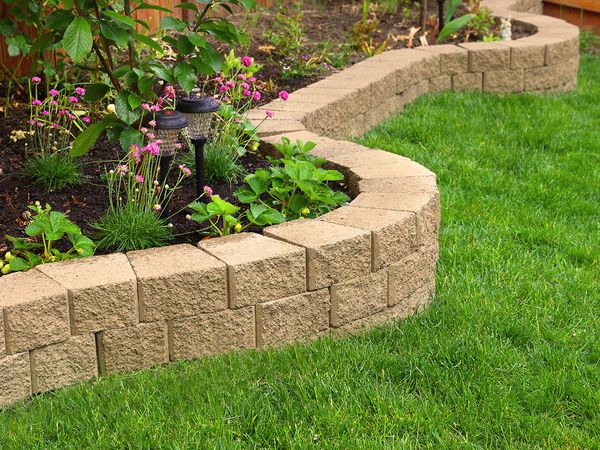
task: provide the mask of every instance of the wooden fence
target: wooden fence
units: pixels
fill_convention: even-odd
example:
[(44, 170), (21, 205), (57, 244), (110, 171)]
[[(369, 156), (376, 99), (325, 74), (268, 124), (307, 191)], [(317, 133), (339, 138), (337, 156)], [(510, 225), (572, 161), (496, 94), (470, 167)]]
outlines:
[(600, 36), (600, 0), (544, 0), (544, 14), (563, 19), (584, 29), (592, 31), (596, 34)]
[[(21, 60), (21, 57), (11, 57), (8, 53), (5, 37), (0, 35), (0, 63), (1, 79), (10, 76), (15, 73), (18, 77), (29, 73), (31, 69), (31, 62), (27, 59)], [(151, 31), (157, 31), (161, 20), (167, 13), (155, 10), (141, 10), (134, 13), (134, 18), (146, 21), (150, 24)], [(173, 8), (174, 4), (181, 3), (189, 0), (150, 0), (149, 3), (171, 9), (173, 12), (172, 16), (185, 20), (189, 20), (192, 14), (190, 10), (179, 8)], [(9, 9), (10, 5), (6, 5), (2, 0), (0, 0), (0, 18), (10, 18)], [(256, 0), (257, 5), (261, 7), (269, 7), (275, 4), (277, 0)], [(25, 28), (21, 28), (22, 31), (29, 31), (33, 32), (33, 30)], [(49, 53), (46, 58), (53, 58), (53, 54)]]

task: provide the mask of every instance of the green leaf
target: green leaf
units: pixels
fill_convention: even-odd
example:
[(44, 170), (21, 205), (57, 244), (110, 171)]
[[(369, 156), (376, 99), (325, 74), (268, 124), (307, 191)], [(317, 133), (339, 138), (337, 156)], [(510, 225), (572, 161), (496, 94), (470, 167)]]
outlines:
[(45, 24), (48, 29), (55, 31), (62, 31), (66, 30), (69, 25), (73, 20), (74, 18), (73, 14), (69, 11), (61, 9), (58, 9), (49, 14), (46, 18)]
[(111, 10), (105, 10), (101, 13), (106, 16), (107, 16), (111, 19), (118, 22), (128, 28), (135, 28), (136, 24), (135, 20), (134, 20), (127, 16), (119, 14), (118, 13)]
[(198, 8), (196, 4), (191, 2), (184, 2), (174, 5), (174, 7), (191, 10), (197, 13), (199, 12)]
[(146, 3), (141, 3), (132, 11), (141, 10), (156, 10), (165, 12), (169, 13), (173, 13), (170, 9), (157, 5), (150, 4)]
[(188, 55), (193, 52), (195, 48), (194, 44), (191, 43), (187, 37), (182, 35), (178, 37), (177, 42), (177, 48), (182, 55)]
[(218, 73), (221, 69), (222, 63), (221, 56), (213, 46), (207, 43), (206, 48), (200, 49), (200, 56), (202, 60), (213, 72), (205, 74), (210, 75), (214, 73)]
[(164, 67), (158, 64), (154, 64), (149, 66), (150, 70), (157, 76), (168, 83), (172, 83), (174, 82), (174, 78), (171, 70)]
[(129, 127), (122, 130), (119, 137), (119, 141), (123, 150), (127, 151), (133, 144), (140, 146), (142, 146), (143, 142), (143, 137), (140, 131), (134, 128)]
[(41, 243), (33, 242), (23, 238), (16, 238), (12, 236), (7, 235), (6, 238), (8, 240), (12, 243), (14, 250), (20, 250), (20, 251), (36, 249), (44, 247)]
[(181, 20), (171, 16), (166, 16), (161, 19), (160, 28), (168, 30), (174, 30), (179, 32), (183, 32), (186, 28), (186, 23)]
[(93, 39), (89, 22), (83, 17), (78, 16), (74, 18), (70, 25), (67, 28), (63, 37), (63, 46), (68, 55), (72, 58), (74, 62), (79, 62), (91, 52)]
[(446, 8), (445, 15), (446, 21), (451, 21), (457, 8), (463, 3), (463, 0), (449, 0)]
[(100, 31), (103, 36), (108, 39), (116, 43), (118, 47), (123, 48), (127, 46), (128, 42), (128, 35), (127, 31), (121, 28), (116, 24), (111, 22), (103, 21), (100, 26)]
[(94, 144), (102, 133), (111, 122), (112, 121), (106, 118), (89, 126), (80, 133), (73, 142), (70, 154), (73, 157), (78, 157), (86, 153)]
[(207, 210), (210, 214), (221, 215), (233, 215), (239, 211), (239, 207), (236, 206), (222, 199), (217, 195), (211, 195), (211, 202), (207, 206)]
[(28, 225), (25, 229), (26, 234), (29, 236), (37, 236), (43, 234), (47, 240), (54, 241), (60, 240), (64, 235), (66, 233), (80, 233), (80, 229), (61, 213), (56, 211), (50, 211), (50, 214), (38, 214), (33, 222)]
[(24, 271), (28, 270), (32, 268), (31, 264), (30, 264), (21, 258), (17, 257), (14, 257), (10, 262), (10, 266), (12, 270), (16, 272), (19, 271)]
[(132, 93), (129, 94), (128, 99), (128, 103), (132, 110), (136, 110), (141, 105), (142, 101), (142, 99), (136, 94), (132, 92)]
[(238, 189), (237, 189), (234, 194), (239, 201), (243, 203), (250, 203), (254, 202), (258, 200), (258, 197), (252, 190), (242, 187)]
[(85, 94), (83, 98), (85, 102), (95, 102), (100, 100), (105, 97), (105, 96), (110, 90), (110, 85), (103, 83), (94, 83), (86, 86), (86, 90)]
[(179, 84), (186, 93), (189, 93), (196, 85), (197, 80), (197, 76), (193, 66), (188, 63), (184, 62), (180, 62), (175, 66), (174, 71), (175, 76)]
[(147, 46), (153, 49), (158, 52), (163, 52), (163, 50), (160, 44), (149, 37), (136, 32), (131, 33), (133, 34), (134, 40), (138, 41)]
[(16, 25), (14, 21), (10, 19), (6, 18), (2, 18), (4, 19), (0, 19), (0, 34), (4, 35), (5, 36), (10, 36), (14, 35), (17, 31)]
[(142, 94), (142, 95), (147, 94), (151, 87), (155, 84), (156, 80), (154, 77), (145, 76), (141, 78), (140, 78), (137, 83), (139, 90)]
[(447, 23), (441, 31), (437, 39), (437, 42), (441, 42), (449, 36), (457, 32), (468, 24), (472, 19), (476, 15), (472, 14), (467, 14), (460, 17), (451, 21), (451, 22)]
[(129, 94), (125, 91), (121, 91), (115, 100), (115, 104), (116, 116), (128, 125), (130, 125), (140, 118), (140, 113), (136, 111), (132, 111), (129, 104)]
[(89, 238), (85, 236), (80, 233), (68, 233), (68, 238), (71, 243), (73, 247), (77, 252), (79, 256), (84, 257), (93, 255), (95, 248), (95, 243)]

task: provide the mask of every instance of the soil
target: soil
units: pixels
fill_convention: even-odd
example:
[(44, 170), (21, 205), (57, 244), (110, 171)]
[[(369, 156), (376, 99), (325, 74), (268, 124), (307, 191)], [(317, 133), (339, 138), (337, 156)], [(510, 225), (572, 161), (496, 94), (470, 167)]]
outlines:
[[(108, 204), (107, 187), (99, 178), (120, 159), (119, 145), (109, 141), (104, 137), (80, 160), (86, 179), (85, 184), (65, 191), (45, 193), (39, 189), (30, 185), (30, 181), (18, 176), (26, 162), (23, 141), (12, 142), (7, 138), (13, 129), (22, 129), (28, 113), (23, 106), (12, 106), (7, 118), (0, 118), (0, 254), (7, 250), (5, 235), (24, 236), (22, 214), (27, 209), (27, 205), (37, 201), (51, 204), (53, 209), (67, 213), (70, 219), (82, 228), (85, 234), (93, 236), (91, 224), (106, 211)], [(254, 15), (235, 18), (244, 30), (250, 30), (250, 48), (246, 51), (264, 66), (257, 78), (263, 80), (259, 87), (263, 93), (262, 104), (266, 103), (275, 98), (280, 90), (291, 92), (308, 85), (338, 70), (330, 65), (311, 76), (284, 79), (281, 75), (281, 60), (269, 48), (270, 42), (264, 36), (265, 31), (273, 29), (278, 8), (262, 9)], [(360, 2), (347, 0), (311, 1), (305, 0), (301, 25), (304, 31), (302, 50), (309, 57), (317, 55), (319, 42), (328, 41), (334, 52), (349, 41), (349, 34), (361, 17)], [(402, 8), (395, 14), (375, 13), (379, 24), (372, 35), (374, 44), (378, 45), (385, 40), (387, 50), (407, 47), (409, 29), (419, 22), (418, 5), (403, 13)], [(187, 211), (183, 210), (172, 218), (176, 236), (172, 243), (196, 243), (201, 237), (196, 231), (198, 225), (185, 219)], [(191, 178), (185, 180), (170, 206), (172, 212), (185, 208), (195, 197), (195, 182)], [(262, 155), (247, 153), (241, 160), (249, 173), (269, 164)], [(212, 185), (214, 192), (228, 201), (238, 204), (233, 192), (240, 186), (221, 183)], [(367, 55), (362, 51), (349, 49), (345, 64), (350, 65), (365, 59)], [(474, 38), (464, 33), (460, 33), (445, 43), (461, 42)], [(525, 29), (513, 24), (513, 37), (518, 38), (527, 34)], [(430, 15), (436, 16), (437, 2), (431, 2)], [(24, 101), (23, 93), (17, 93), (12, 99)], [(345, 190), (345, 186), (341, 184), (334, 186), (337, 190)], [(420, 45), (417, 38), (414, 45)]]

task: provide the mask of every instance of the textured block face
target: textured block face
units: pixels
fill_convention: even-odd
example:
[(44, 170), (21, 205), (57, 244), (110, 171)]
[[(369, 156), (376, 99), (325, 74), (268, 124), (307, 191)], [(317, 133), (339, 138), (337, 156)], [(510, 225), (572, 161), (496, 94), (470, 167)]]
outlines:
[(489, 93), (517, 93), (523, 91), (524, 79), (524, 70), (520, 69), (515, 70), (498, 71), (486, 72), (483, 75), (483, 91)]
[(410, 86), (402, 92), (402, 100), (404, 105), (408, 105), (414, 101), (419, 97), (428, 93), (430, 84), (428, 80), (426, 79), (420, 81), (414, 85)]
[(459, 74), (452, 75), (452, 90), (457, 91), (464, 91), (469, 90), (482, 91), (483, 77), (482, 73), (463, 73)]
[(529, 69), (525, 69), (525, 76), (524, 89), (527, 91), (541, 91), (560, 88), (563, 84), (568, 83), (576, 79), (578, 66), (578, 57), (562, 64)]
[(510, 49), (499, 44), (484, 42), (475, 42), (471, 43), (458, 44), (469, 51), (469, 72), (476, 73), (489, 71), (508, 70), (510, 62)]
[(100, 371), (102, 375), (126, 371), (139, 370), (169, 361), (167, 334), (167, 322), (156, 322), (154, 323), (144, 323), (131, 327), (104, 331), (99, 334), (99, 359)]
[(559, 39), (558, 42), (550, 43), (547, 45), (546, 54), (546, 65), (551, 65), (565, 63), (572, 60), (573, 58), (578, 56), (579, 52), (579, 39), (578, 34), (576, 30), (571, 38)]
[(308, 260), (307, 264), (308, 290), (316, 290), (347, 279), (352, 279), (370, 272), (371, 260), (371, 237), (368, 231), (353, 228), (316, 220), (298, 220), (270, 227), (264, 229), (265, 235), (297, 245), (306, 247)]
[(546, 47), (544, 43), (544, 40), (535, 38), (525, 38), (525, 39), (502, 42), (499, 44), (507, 46), (510, 48), (511, 55), (510, 60), (510, 69), (521, 69), (545, 66), (545, 59)]
[(137, 291), (135, 275), (125, 254), (112, 254), (59, 263), (49, 264), (40, 267), (41, 271), (69, 290), (69, 301), (72, 335), (85, 334), (111, 328), (123, 327), (135, 324), (138, 320)]
[(201, 315), (174, 321), (170, 324), (169, 351), (171, 360), (191, 359), (231, 351), (255, 348), (255, 311), (253, 306), (239, 309)]
[(218, 239), (210, 239), (199, 243), (200, 248), (227, 264), (229, 288), (229, 303), (231, 308), (238, 308), (293, 295), (304, 292), (306, 288), (306, 260), (305, 249), (253, 233), (242, 233)]
[(468, 51), (457, 46), (447, 44), (449, 45), (440, 45), (430, 46), (425, 48), (421, 47), (417, 50), (439, 54), (441, 75), (450, 75), (458, 73), (463, 73), (468, 71)]
[(162, 320), (196, 315), (202, 313), (227, 309), (227, 296), (226, 265), (214, 257), (191, 245), (184, 244), (127, 253), (127, 256), (137, 277), (140, 322), (153, 322)]
[(329, 320), (330, 298), (328, 288), (313, 292), (309, 292), (295, 296), (264, 303), (257, 306), (257, 346), (277, 346), (287, 343), (320, 336), (326, 334), (329, 328)]
[(427, 248), (422, 249), (408, 256), (398, 263), (394, 264), (389, 267), (389, 305), (392, 306), (398, 304), (418, 290), (424, 287), (431, 287), (435, 279), (435, 271), (437, 260), (435, 252)]
[(375, 193), (362, 193), (353, 200), (350, 205), (355, 207), (385, 209), (391, 210), (412, 212), (416, 213), (417, 219), (417, 241), (419, 245), (430, 246), (437, 242), (437, 237), (439, 228), (440, 214), (439, 193), (432, 194), (418, 193), (413, 194)]
[(5, 343), (4, 328), (4, 318), (3, 311), (0, 307), (0, 358), (2, 358), (6, 353)]
[(0, 408), (4, 407), (23, 399), (31, 394), (31, 385), (30, 366), (29, 353), (25, 352), (0, 358)]
[(415, 251), (417, 246), (417, 236), (416, 215), (410, 212), (386, 210), (382, 209), (368, 209), (349, 206), (344, 206), (320, 217), (319, 219), (333, 223), (363, 229), (371, 232), (372, 242), (372, 270), (376, 271), (383, 267), (398, 261), (405, 256)]
[(421, 176), (417, 177), (384, 178), (376, 179), (363, 179), (358, 182), (358, 189), (354, 193), (355, 197), (360, 193), (406, 193), (410, 194), (417, 193), (429, 193), (433, 194), (438, 192), (435, 176)]
[(34, 393), (43, 392), (92, 379), (98, 376), (95, 338), (93, 334), (74, 336), (63, 342), (38, 349), (31, 352), (32, 364), (32, 384)]
[(4, 338), (0, 338), (0, 350), (4, 347), (7, 354), (18, 353), (65, 340), (69, 337), (69, 329), (67, 291), (58, 284), (37, 270), (11, 274), (0, 278), (0, 307), (4, 312), (4, 333), (5, 341), (3, 346)]
[(451, 75), (443, 75), (438, 77), (434, 77), (429, 80), (429, 92), (433, 93), (442, 91), (451, 90), (452, 83), (451, 82)]
[(331, 324), (334, 328), (345, 324), (374, 314), (385, 309), (388, 303), (388, 273), (386, 269), (381, 271), (364, 276), (356, 279), (333, 285), (331, 289)]

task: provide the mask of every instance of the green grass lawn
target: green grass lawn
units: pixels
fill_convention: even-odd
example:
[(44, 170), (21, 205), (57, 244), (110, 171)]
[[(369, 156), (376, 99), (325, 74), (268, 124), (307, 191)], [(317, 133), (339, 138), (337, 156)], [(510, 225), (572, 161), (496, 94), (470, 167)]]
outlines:
[(446, 93), (420, 99), (399, 116), (366, 135), (360, 142), (411, 157), (438, 173), (442, 204), (441, 250), (437, 299), (422, 315), (351, 338), (325, 340), (274, 351), (228, 355), (101, 379), (95, 385), (85, 384), (50, 393), (0, 413), (0, 448), (245, 448), (249, 447), (322, 448), (600, 448), (600, 57), (583, 56), (578, 92), (559, 95), (488, 96), (476, 93)]

